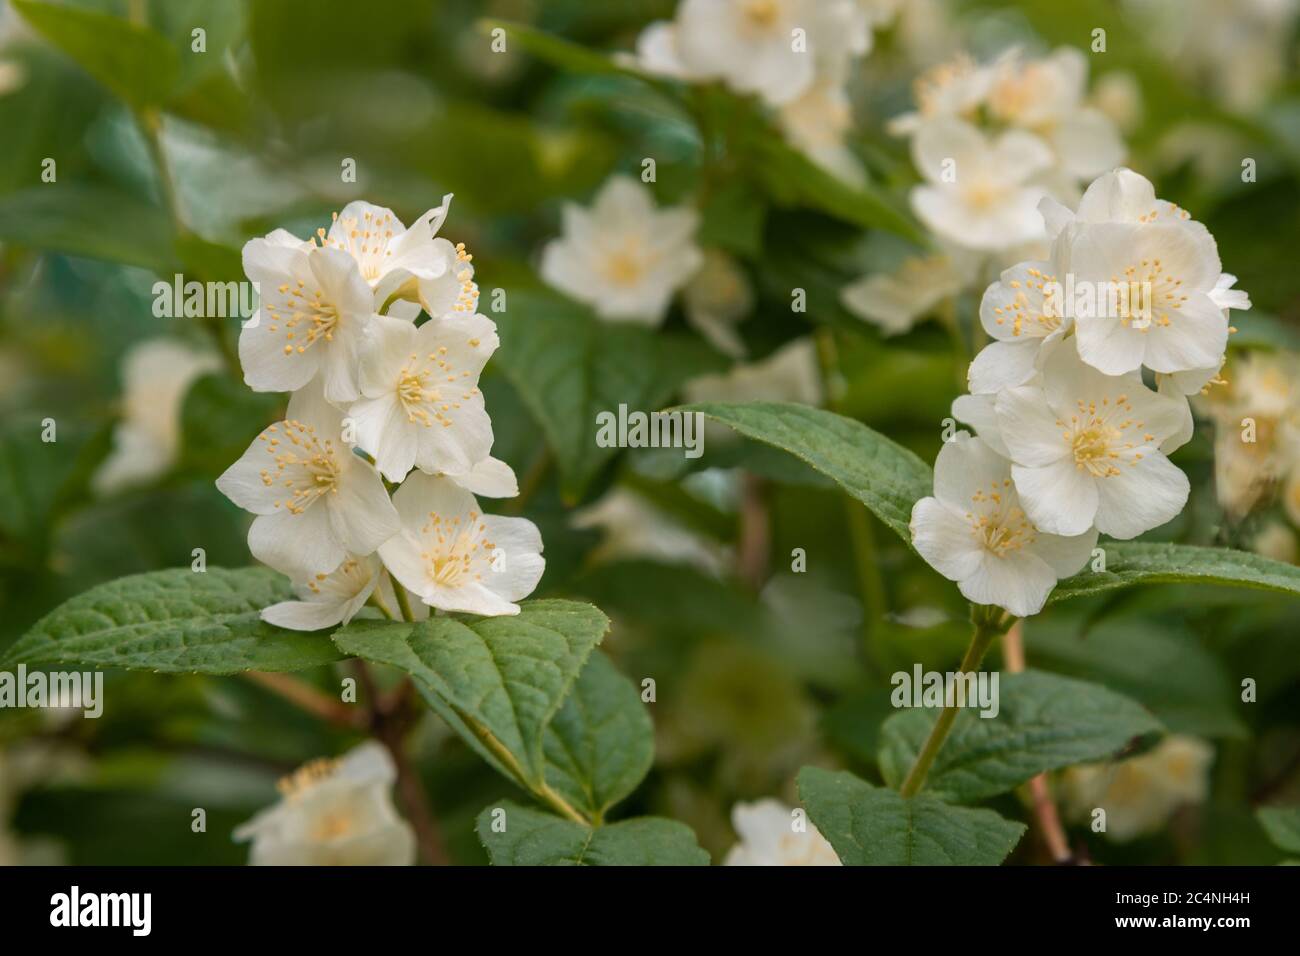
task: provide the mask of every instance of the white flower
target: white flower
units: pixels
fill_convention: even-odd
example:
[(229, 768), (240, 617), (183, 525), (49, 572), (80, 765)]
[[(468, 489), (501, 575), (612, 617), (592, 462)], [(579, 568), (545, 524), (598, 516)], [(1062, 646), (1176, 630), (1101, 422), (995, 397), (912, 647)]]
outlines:
[(401, 519), (402, 531), (380, 547), (380, 555), (391, 574), (426, 604), (442, 610), (490, 616), (519, 614), (517, 602), (532, 592), (543, 574), (542, 541), (537, 527), (525, 518), (482, 515), (473, 495), (451, 481), (416, 472), (409, 476), (392, 498)]
[(811, 51), (796, 50), (793, 31), (811, 29), (817, 0), (683, 0), (676, 13), (676, 48), (682, 62), (692, 76), (704, 79), (718, 78), (740, 93), (754, 93), (776, 107), (799, 96), (812, 84), (815, 64)]
[(246, 382), (254, 391), (296, 391), (320, 376), (326, 398), (332, 402), (346, 402), (357, 398), (356, 367), (360, 344), (374, 310), (373, 295), (353, 256), (337, 248), (316, 248), (279, 229), (264, 238), (249, 241), (242, 250), (245, 273), (258, 285), (261, 303), (257, 315), (243, 327), (239, 341), (239, 354)]
[(1293, 564), (1297, 562), (1298, 548), (1297, 534), (1289, 526), (1280, 521), (1271, 521), (1251, 539), (1250, 548), (1253, 552), (1275, 560)]
[(218, 488), (236, 504), (258, 516), (250, 528), (248, 544), (253, 556), (293, 578), (331, 572), (350, 555), (367, 556), (399, 530), (398, 518), (377, 471), (342, 442), (342, 414), (326, 402), (318, 385), (297, 392), (290, 401), (285, 421), (264, 430), (241, 457), (217, 481)]
[(356, 747), (341, 759), (312, 761), (281, 782), (282, 800), (234, 830), (237, 841), (252, 841), (250, 865), (375, 866), (413, 865), (417, 846), (412, 828), (399, 816), (390, 796), (396, 774), (392, 759), (381, 745), (372, 741)]
[(749, 803), (736, 803), (732, 809), (732, 825), (741, 840), (729, 850), (724, 862), (725, 866), (842, 866), (841, 862), (831, 845), (810, 822), (803, 818), (800, 829), (796, 829), (794, 810), (776, 799), (767, 798)]
[(588, 305), (603, 319), (656, 325), (663, 321), (674, 292), (685, 284), (702, 263), (702, 256), (693, 239), (699, 218), (694, 210), (685, 207), (657, 209), (651, 191), (636, 179), (615, 175), (605, 184), (589, 210), (568, 203), (563, 210), (563, 236), (548, 243), (543, 252), (540, 274), (550, 285)]
[[(260, 617), (271, 624), (294, 630), (311, 631), (348, 623), (373, 597), (392, 617), (397, 607), (393, 586), (376, 555), (364, 557), (348, 557), (331, 573), (314, 575), (294, 583), (294, 589), (300, 600), (279, 602), (262, 610)], [(419, 604), (412, 612), (425, 612), (420, 617), (427, 617), (427, 608)]]
[[(390, 209), (362, 201), (351, 202), (334, 217), (328, 232), (323, 229), (316, 231), (322, 246), (347, 252), (357, 263), (361, 275), (373, 290), (375, 311), (379, 311), (391, 297), (398, 297), (411, 301), (423, 299), (422, 293), (445, 284), (458, 288), (464, 280), (456, 281), (452, 274), (461, 270), (457, 268), (457, 249), (447, 240), (435, 236), (448, 215), (452, 194), (447, 194), (441, 205), (429, 210), (407, 229)], [(442, 314), (443, 310), (429, 312), (435, 316)]]
[(877, 326), (885, 337), (904, 333), (941, 302), (963, 289), (972, 276), (973, 261), (971, 255), (955, 249), (946, 254), (908, 257), (894, 273), (877, 272), (867, 275), (844, 287), (839, 298), (847, 310)]
[(842, 79), (835, 77), (819, 78), (804, 94), (779, 109), (777, 120), (785, 136), (792, 145), (817, 165), (838, 178), (852, 185), (864, 185), (866, 178), (861, 163), (843, 140), (853, 125), (852, 108)]
[(972, 394), (987, 394), (1025, 384), (1035, 373), (1044, 348), (1049, 349), (1063, 337), (1071, 325), (1068, 310), (1064, 309), (1057, 263), (1044, 261), (1022, 262), (1002, 272), (999, 280), (988, 287), (982, 298), (979, 312), (981, 325), (994, 340), (977, 354), (968, 371), (968, 383)]
[(1043, 59), (1027, 60), (1016, 50), (1012, 50), (990, 66), (991, 76), (987, 93), (988, 110), (995, 120), (1039, 134), (1052, 148), (1059, 168), (1072, 177), (1089, 179), (1116, 165), (1123, 159), (1124, 146), (1112, 120), (1099, 110), (1084, 105), (1088, 61), (1082, 51), (1062, 46)]
[(1051, 163), (1051, 152), (1041, 139), (1021, 130), (1009, 130), (990, 141), (982, 132), (964, 121), (943, 118), (923, 125), (912, 141), (914, 163), (927, 182), (912, 189), (911, 205), (924, 224), (943, 239), (965, 248), (996, 252), (1044, 237), (1043, 220), (1036, 207), (1046, 191), (1029, 181)]
[(659, 562), (690, 565), (720, 577), (729, 563), (726, 550), (687, 527), (643, 497), (625, 488), (615, 487), (594, 503), (573, 514), (570, 524), (577, 529), (598, 529), (602, 534), (602, 541), (588, 559), (594, 563), (631, 559), (647, 559)]
[(110, 494), (129, 486), (145, 482), (164, 474), (174, 463), (181, 443), (180, 420), (184, 397), (196, 378), (219, 368), (219, 360), (209, 353), (197, 351), (176, 340), (161, 338), (146, 341), (132, 347), (122, 362), (123, 396), (122, 419), (114, 429), (112, 450), (100, 466), (93, 479), (94, 488), (101, 494)]
[(484, 316), (452, 313), (417, 327), (411, 322), (386, 316), (376, 316), (361, 356), (358, 377), (361, 398), (350, 406), (348, 414), (355, 424), (357, 445), (372, 456), (379, 471), (392, 482), (401, 482), (414, 466), (430, 473), (466, 474), (488, 456), (494, 438), (478, 382), (481, 371), (499, 343), (494, 324)]
[(991, 79), (989, 69), (978, 66), (967, 54), (959, 54), (952, 60), (930, 68), (914, 81), (914, 98), (918, 110), (898, 115), (889, 122), (888, 131), (896, 135), (910, 135), (915, 133), (930, 121), (940, 119), (970, 119), (986, 96)]
[(691, 380), (683, 387), (687, 402), (709, 402), (780, 401), (819, 405), (823, 398), (821, 378), (814, 342), (809, 338), (793, 340), (762, 360), (747, 364), (738, 364), (727, 372), (702, 376)]
[(912, 541), (919, 554), (945, 577), (958, 583), (961, 593), (973, 603), (999, 606), (1020, 618), (1040, 612), (1057, 580), (1081, 571), (1096, 544), (1097, 532), (1086, 529), (1077, 535), (1061, 536), (1040, 531), (1029, 521), (1012, 480), (1010, 464), (981, 439), (959, 431), (941, 450), (935, 462), (934, 496), (921, 499), (913, 508), (910, 525)]
[(1041, 383), (1006, 389), (995, 400), (998, 429), (1013, 463), (1011, 473), (1027, 514), (1037, 528), (1057, 535), (1080, 535), (1092, 527), (1115, 538), (1128, 539), (1167, 522), (1180, 512), (1190, 492), (1187, 477), (1166, 458), (1160, 447), (1183, 427), (1185, 407), (1181, 401), (1149, 390), (1138, 375), (1106, 376), (1082, 362), (1068, 341), (1052, 351), (1043, 364)]
[(1072, 767), (1063, 774), (1061, 780), (1066, 816), (1083, 821), (1091, 821), (1094, 809), (1105, 809), (1106, 821), (1105, 835), (1113, 842), (1127, 842), (1137, 837), (1160, 830), (1179, 806), (1204, 802), (1209, 790), (1208, 775), (1215, 751), (1209, 744), (1194, 737), (1171, 734), (1149, 752), (1115, 763), (1091, 764)]
[(734, 258), (718, 249), (711, 248), (704, 251), (702, 265), (683, 290), (683, 302), (688, 322), (719, 350), (733, 357), (741, 357), (746, 350), (734, 327), (751, 312), (754, 304), (754, 295), (746, 274)]

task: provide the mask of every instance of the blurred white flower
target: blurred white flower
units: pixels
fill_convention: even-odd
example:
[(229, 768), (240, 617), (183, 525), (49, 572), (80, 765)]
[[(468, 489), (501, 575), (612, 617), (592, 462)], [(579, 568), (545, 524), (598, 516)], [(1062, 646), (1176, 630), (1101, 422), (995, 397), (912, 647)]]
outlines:
[(808, 337), (791, 341), (764, 359), (751, 363), (737, 365), (727, 372), (697, 377), (686, 383), (683, 391), (687, 402), (708, 402), (781, 401), (817, 405), (823, 401), (822, 381), (814, 341)]
[(995, 400), (998, 429), (1012, 461), (1011, 474), (1027, 515), (1038, 529), (1055, 534), (1080, 535), (1092, 527), (1117, 539), (1128, 539), (1167, 522), (1180, 512), (1190, 492), (1187, 477), (1167, 459), (1160, 446), (1183, 426), (1184, 402), (1149, 390), (1138, 375), (1107, 376), (1081, 361), (1069, 340), (1051, 351), (1044, 361), (1040, 383), (1005, 389)]
[(749, 315), (754, 306), (754, 294), (745, 272), (732, 256), (716, 248), (704, 250), (702, 265), (683, 290), (683, 302), (688, 322), (719, 350), (733, 357), (744, 356), (744, 345), (735, 329), (736, 325)]
[(1130, 132), (1138, 126), (1143, 117), (1143, 104), (1141, 88), (1133, 74), (1126, 71), (1110, 71), (1098, 77), (1089, 100), (1091, 105), (1103, 113), (1124, 133)]
[(401, 531), (379, 547), (380, 556), (393, 577), (432, 608), (490, 616), (519, 614), (520, 607), (514, 603), (534, 591), (543, 574), (542, 541), (538, 528), (526, 518), (483, 515), (473, 495), (450, 480), (413, 472), (392, 497), (401, 521)]
[(174, 339), (160, 338), (145, 341), (132, 347), (122, 361), (123, 396), (121, 421), (115, 426), (112, 449), (93, 477), (93, 487), (99, 494), (110, 494), (161, 476), (174, 465), (180, 446), (181, 410), (186, 393), (197, 378), (220, 367), (218, 359), (210, 353), (198, 351)]
[(250, 528), (248, 542), (254, 557), (296, 579), (332, 571), (350, 555), (367, 556), (399, 530), (398, 517), (376, 469), (352, 451), (342, 439), (342, 413), (325, 401), (318, 384), (297, 392), (290, 401), (285, 420), (264, 430), (240, 458), (217, 480), (217, 487), (234, 503), (258, 516)]
[(862, 185), (867, 180), (861, 163), (844, 141), (853, 124), (852, 108), (843, 77), (833, 74), (822, 75), (798, 98), (782, 106), (777, 115), (778, 124), (788, 141), (815, 164), (840, 179), (852, 185)]
[(1060, 778), (1065, 814), (1072, 819), (1091, 822), (1094, 809), (1105, 809), (1106, 837), (1113, 842), (1125, 842), (1159, 831), (1180, 806), (1204, 802), (1209, 790), (1209, 771), (1214, 755), (1213, 747), (1197, 738), (1171, 734), (1149, 752), (1118, 762), (1082, 765), (1067, 769)]
[(1082, 179), (1094, 177), (1117, 165), (1124, 158), (1124, 145), (1114, 124), (1105, 114), (1084, 104), (1087, 80), (1087, 59), (1081, 51), (1070, 47), (1061, 47), (1042, 59), (1026, 59), (1019, 50), (1013, 49), (991, 64), (987, 103), (990, 114), (997, 121), (1036, 133), (1048, 143), (1055, 155), (1055, 165), (1071, 177)]
[(677, 564), (689, 564), (718, 577), (729, 564), (729, 555), (722, 547), (685, 527), (668, 514), (634, 492), (622, 487), (614, 487), (599, 500), (573, 514), (570, 525), (578, 529), (598, 529), (602, 534), (602, 542), (590, 555), (590, 561), (599, 562), (638, 558)]
[(956, 119), (940, 119), (923, 125), (912, 141), (913, 159), (926, 182), (912, 189), (911, 206), (926, 226), (945, 240), (965, 248), (995, 252), (1044, 237), (1043, 219), (1037, 207), (1046, 190), (1031, 181), (1051, 163), (1051, 151), (1038, 136), (1019, 130), (1009, 130), (991, 140), (971, 124)]
[(699, 215), (689, 207), (657, 208), (650, 189), (636, 180), (622, 175), (611, 177), (588, 210), (569, 203), (563, 208), (563, 237), (549, 242), (543, 251), (540, 273), (545, 281), (576, 300), (590, 305), (602, 319), (657, 325), (663, 321), (673, 294), (683, 286), (702, 264), (702, 255), (694, 241)]
[(1250, 549), (1256, 553), (1275, 560), (1293, 564), (1297, 563), (1298, 543), (1296, 532), (1282, 521), (1271, 521), (1251, 539)]
[(894, 117), (887, 125), (888, 131), (895, 135), (912, 135), (930, 121), (941, 119), (971, 119), (986, 96), (992, 77), (988, 70), (977, 65), (971, 57), (963, 53), (950, 60), (932, 67), (918, 77), (913, 83), (913, 97), (918, 109)]
[(357, 445), (373, 457), (377, 468), (391, 482), (401, 482), (414, 466), (433, 475), (443, 471), (464, 475), (488, 456), (493, 442), (492, 426), (478, 385), (479, 375), (499, 343), (494, 323), (484, 316), (452, 313), (417, 327), (409, 320), (376, 315), (361, 354), (358, 377), (361, 398), (350, 406), (347, 413), (355, 424)]
[(913, 508), (910, 525), (912, 541), (919, 554), (945, 577), (958, 583), (961, 594), (974, 603), (999, 606), (1019, 617), (1039, 613), (1058, 580), (1080, 571), (1087, 562), (1098, 537), (1090, 527), (1070, 537), (1041, 532), (1029, 521), (1011, 477), (1011, 464), (981, 439), (959, 431), (941, 450), (935, 462), (934, 496), (921, 499)]
[(413, 865), (417, 848), (413, 830), (398, 814), (390, 796), (396, 773), (391, 757), (381, 745), (372, 741), (356, 747), (341, 759), (312, 761), (281, 782), (282, 800), (235, 830), (234, 839), (251, 842), (249, 865), (376, 866)]
[(846, 309), (876, 326), (885, 337), (905, 333), (941, 302), (962, 290), (974, 275), (974, 261), (970, 255), (957, 249), (943, 254), (910, 257), (893, 273), (878, 272), (867, 275), (841, 289), (840, 299)]
[(725, 866), (842, 866), (841, 862), (831, 845), (801, 813), (798, 823), (793, 809), (776, 799), (766, 798), (753, 802), (735, 804), (732, 809), (732, 826), (741, 840), (728, 851), (724, 862)]

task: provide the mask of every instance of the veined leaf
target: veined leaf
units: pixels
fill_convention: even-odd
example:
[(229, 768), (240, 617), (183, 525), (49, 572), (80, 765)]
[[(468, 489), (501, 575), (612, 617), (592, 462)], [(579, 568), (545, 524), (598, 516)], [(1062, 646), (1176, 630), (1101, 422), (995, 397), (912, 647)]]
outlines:
[(685, 411), (697, 411), (732, 428), (743, 435), (786, 451), (833, 480), (850, 495), (863, 503), (879, 518), (906, 541), (910, 541), (909, 522), (914, 502), (932, 493), (933, 471), (915, 454), (859, 422), (828, 411), (792, 403), (753, 402), (749, 403), (701, 403), (681, 407)]
[(291, 671), (340, 660), (341, 655), (323, 634), (309, 634), (276, 628), (259, 620), (259, 611), (270, 604), (293, 598), (287, 579), (270, 569), (256, 567), (239, 569), (208, 568), (206, 572), (172, 569), (128, 576), (95, 587), (57, 607), (12, 645), (3, 661), (7, 668), (18, 664), (111, 667), (173, 673), (229, 674), (246, 670)]
[(1264, 589), (1300, 595), (1300, 567), (1237, 550), (1168, 543), (1124, 542), (1107, 541), (1101, 545), (1105, 553), (1106, 571), (1093, 571), (1089, 568), (1060, 582), (1049, 599), (1049, 603), (1096, 594), (1137, 584), (1188, 582)]
[(1289, 853), (1300, 854), (1300, 807), (1261, 807), (1256, 812), (1256, 817), (1275, 845)]
[(543, 746), (546, 761), (545, 776), (550, 786), (591, 820), (599, 821), (610, 807), (630, 794), (647, 774), (653, 762), (653, 725), (635, 686), (600, 651), (593, 651), (567, 698), (546, 729)]
[(1018, 843), (1026, 826), (1007, 820), (990, 810), (952, 806), (926, 792), (907, 799), (893, 790), (873, 786), (847, 772), (834, 772), (807, 766), (798, 774), (799, 795), (813, 823), (831, 844), (845, 865), (999, 865)]
[(485, 808), (478, 817), (477, 832), (494, 865), (501, 866), (692, 866), (709, 865), (709, 854), (699, 847), (690, 828), (681, 823), (663, 818), (641, 817), (594, 828), (507, 801)]
[[(977, 707), (969, 705), (960, 711), (930, 770), (922, 792), (957, 802), (975, 802), (1010, 790), (1039, 773), (1075, 764), (1107, 759), (1125, 747), (1132, 739), (1162, 730), (1160, 723), (1140, 705), (1099, 685), (1041, 672), (1000, 675), (997, 716), (981, 717)], [(883, 725), (879, 763), (886, 782), (897, 788), (915, 761), (938, 716), (937, 710), (909, 709), (894, 714)]]
[(334, 642), (344, 653), (399, 668), (409, 674), (431, 705), (496, 768), (536, 793), (546, 789), (543, 737), (591, 653), (608, 629), (608, 618), (594, 606), (570, 601), (537, 600), (524, 602), (519, 615), (482, 618), (433, 617), (423, 622), (354, 621), (333, 634)]

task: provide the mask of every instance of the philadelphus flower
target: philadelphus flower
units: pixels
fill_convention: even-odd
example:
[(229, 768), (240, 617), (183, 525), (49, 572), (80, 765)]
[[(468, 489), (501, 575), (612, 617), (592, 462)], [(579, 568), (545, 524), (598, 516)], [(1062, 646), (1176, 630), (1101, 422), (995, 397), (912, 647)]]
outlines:
[[(361, 398), (350, 406), (349, 415), (356, 425), (357, 445), (372, 456), (379, 471), (392, 482), (401, 482), (414, 466), (430, 473), (467, 474), (487, 457), (493, 442), (492, 428), (477, 381), (482, 370), (499, 343), (494, 324), (484, 316), (453, 313), (418, 326), (399, 318), (376, 316), (360, 361), (359, 382)], [(513, 493), (513, 475), (508, 486), (500, 490), (504, 496)]]
[(93, 485), (100, 494), (111, 494), (129, 486), (148, 481), (165, 473), (174, 463), (180, 444), (180, 414), (185, 394), (196, 379), (221, 367), (215, 355), (195, 350), (176, 340), (159, 338), (136, 345), (127, 353), (122, 364), (124, 392), (122, 418), (113, 432), (113, 448), (94, 476)]
[(842, 304), (851, 312), (876, 326), (886, 337), (908, 332), (914, 324), (947, 298), (961, 291), (971, 279), (974, 265), (969, 254), (954, 249), (943, 254), (910, 257), (893, 273), (878, 272), (867, 275), (843, 288), (840, 297)]
[(926, 123), (912, 139), (913, 161), (927, 182), (911, 191), (911, 205), (924, 224), (941, 238), (965, 248), (996, 252), (1044, 238), (1043, 220), (1037, 206), (1047, 191), (1032, 180), (1051, 163), (1051, 151), (1038, 136), (1018, 130), (1009, 130), (992, 139), (968, 123), (953, 118)]
[[(1071, 317), (1061, 306), (1058, 275), (1060, 262), (1028, 261), (1004, 270), (999, 279), (987, 289), (982, 299), (979, 314), (982, 327), (994, 340), (975, 357), (968, 371), (968, 382), (972, 395), (983, 395), (1024, 384), (1036, 374), (1041, 352), (1061, 339), (1070, 326)], [(1060, 244), (1053, 251), (1060, 252)]]
[[(398, 605), (393, 585), (376, 555), (358, 558), (349, 556), (333, 571), (327, 574), (317, 574), (293, 583), (299, 600), (281, 602), (263, 609), (260, 615), (262, 619), (277, 626), (295, 630), (311, 631), (348, 623), (373, 598), (390, 617)], [(418, 620), (428, 617), (428, 608), (421, 603), (411, 610)]]
[(1160, 830), (1179, 806), (1204, 802), (1209, 786), (1208, 773), (1215, 753), (1210, 745), (1194, 737), (1171, 734), (1149, 752), (1115, 763), (1081, 765), (1070, 768), (1061, 777), (1066, 815), (1081, 821), (1090, 820), (1093, 810), (1100, 808), (1106, 811), (1106, 837), (1114, 842), (1125, 842)]
[(732, 825), (741, 840), (728, 853), (723, 864), (727, 866), (842, 866), (841, 862), (831, 845), (810, 822), (803, 821), (803, 829), (797, 830), (792, 808), (775, 799), (768, 798), (750, 803), (737, 803), (732, 810)]
[(683, 290), (683, 302), (688, 322), (719, 350), (733, 357), (743, 356), (746, 347), (734, 327), (753, 310), (754, 295), (746, 274), (734, 258), (719, 249), (706, 249), (703, 255), (703, 264)]
[(570, 204), (563, 209), (563, 236), (544, 247), (540, 271), (544, 280), (569, 296), (592, 307), (602, 319), (657, 325), (664, 320), (672, 295), (685, 284), (702, 264), (702, 254), (693, 241), (699, 218), (694, 210), (683, 207), (657, 209), (651, 190), (637, 180), (624, 176), (614, 176), (604, 185), (589, 210)]
[(545, 568), (541, 536), (536, 526), (525, 518), (482, 515), (473, 495), (450, 480), (417, 472), (410, 475), (394, 495), (393, 502), (401, 521), (401, 531), (380, 546), (380, 556), (392, 575), (426, 604), (444, 610), (486, 615), (514, 615), (521, 610), (515, 602), (533, 592)]
[(913, 544), (924, 559), (950, 580), (956, 581), (962, 594), (973, 603), (999, 605), (1020, 618), (1039, 612), (1058, 579), (1077, 573), (1087, 563), (1098, 536), (1091, 528), (1070, 537), (1041, 532), (1029, 520), (1013, 482), (1010, 464), (980, 439), (960, 431), (941, 449), (935, 464), (934, 496), (919, 500), (913, 508), (910, 525)]
[(217, 481), (218, 488), (234, 503), (258, 516), (249, 531), (249, 549), (256, 558), (294, 578), (333, 572), (349, 555), (368, 556), (400, 529), (397, 514), (376, 469), (354, 453), (342, 439), (342, 413), (325, 401), (319, 385), (297, 392), (290, 400), (285, 421), (266, 428), (239, 459)]
[(412, 828), (399, 816), (389, 794), (397, 775), (391, 758), (382, 746), (372, 741), (359, 746), (340, 759), (312, 761), (279, 783), (283, 799), (234, 831), (235, 840), (251, 842), (250, 865), (377, 866), (413, 865), (417, 846)]
[(1053, 350), (1044, 363), (1041, 383), (1006, 389), (997, 395), (995, 406), (998, 429), (1012, 461), (1011, 474), (1027, 515), (1036, 527), (1051, 534), (1081, 535), (1093, 527), (1115, 538), (1129, 539), (1171, 520), (1185, 505), (1190, 487), (1186, 476), (1167, 459), (1160, 446), (1183, 427), (1185, 402), (1149, 390), (1138, 375), (1107, 376), (1081, 361), (1070, 341)]

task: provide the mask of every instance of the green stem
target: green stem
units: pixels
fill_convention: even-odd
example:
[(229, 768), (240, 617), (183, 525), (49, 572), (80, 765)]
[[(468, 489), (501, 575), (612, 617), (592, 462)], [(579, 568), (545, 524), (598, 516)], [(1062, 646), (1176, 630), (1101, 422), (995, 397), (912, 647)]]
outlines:
[[(903, 797), (913, 797), (921, 788), (931, 767), (950, 731), (959, 709), (956, 700), (951, 700), (944, 707), (899, 790)], [(986, 606), (975, 606), (972, 611), (973, 632), (971, 641), (959, 667), (958, 673), (971, 673), (977, 668), (995, 639), (1006, 630), (1010, 623), (999, 609)]]
[(400, 582), (394, 581), (394, 591), (401, 615), (401, 619), (407, 622), (414, 622), (415, 618), (411, 608), (405, 587)]

